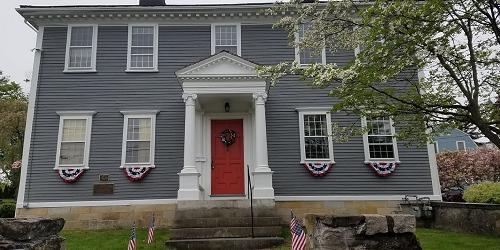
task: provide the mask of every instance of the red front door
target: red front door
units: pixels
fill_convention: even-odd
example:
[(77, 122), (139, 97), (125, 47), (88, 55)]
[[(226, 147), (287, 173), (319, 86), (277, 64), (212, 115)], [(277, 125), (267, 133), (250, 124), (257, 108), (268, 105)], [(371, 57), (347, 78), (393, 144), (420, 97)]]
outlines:
[[(227, 196), (233, 195), (238, 196), (245, 194), (244, 183), (244, 155), (243, 132), (243, 120), (239, 119), (235, 120), (211, 120), (211, 158), (212, 162), (211, 179), (211, 195), (218, 196), (216, 195)], [(235, 134), (234, 142), (230, 145), (227, 145), (222, 141), (221, 136), (224, 131), (231, 132), (225, 134)], [(226, 136), (226, 138), (231, 138), (231, 136)]]

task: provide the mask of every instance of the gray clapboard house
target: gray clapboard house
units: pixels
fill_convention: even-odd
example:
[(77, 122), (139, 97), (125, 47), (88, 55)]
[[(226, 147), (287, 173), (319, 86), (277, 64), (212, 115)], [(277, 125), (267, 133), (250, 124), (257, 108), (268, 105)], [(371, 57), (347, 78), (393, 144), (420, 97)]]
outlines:
[[(157, 212), (157, 225), (171, 226), (177, 204), (182, 201), (200, 201), (200, 205), (223, 200), (230, 204), (240, 204), (248, 200), (248, 172), (251, 178), (253, 199), (273, 206), (285, 219), (291, 208), (299, 215), (308, 212), (367, 213), (390, 213), (397, 209), (399, 201), (407, 194), (440, 199), (440, 191), (433, 145), (405, 147), (393, 137), (395, 129), (390, 118), (368, 120), (341, 112), (331, 113), (330, 108), (337, 100), (324, 89), (313, 89), (295, 76), (287, 76), (277, 87), (272, 87), (256, 74), (255, 66), (297, 60), (300, 64), (319, 63), (346, 64), (355, 57), (354, 51), (325, 51), (319, 56), (290, 46), (286, 32), (272, 27), (277, 18), (262, 13), (271, 4), (238, 4), (234, 5), (166, 5), (154, 6), (132, 5), (108, 6), (21, 6), (17, 10), (37, 33), (37, 37), (17, 210), (17, 216), (61, 216), (67, 219), (67, 228), (127, 226), (132, 217), (145, 225), (151, 212)], [(345, 143), (333, 143), (332, 122), (342, 124), (355, 123), (373, 128), (366, 135), (353, 138)], [(415, 71), (409, 70), (405, 74), (414, 75)]]

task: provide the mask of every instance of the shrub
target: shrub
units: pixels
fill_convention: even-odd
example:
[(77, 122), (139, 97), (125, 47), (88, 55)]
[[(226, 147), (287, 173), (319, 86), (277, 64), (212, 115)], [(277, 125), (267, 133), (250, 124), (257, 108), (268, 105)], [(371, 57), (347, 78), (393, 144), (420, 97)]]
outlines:
[(447, 190), (453, 187), (462, 187), (485, 181), (489, 181), (496, 182), (500, 181), (500, 150), (494, 149), (481, 149), (465, 151), (442, 152), (437, 155), (437, 160), (439, 172), (440, 183), (443, 190)]
[(12, 202), (0, 202), (0, 218), (14, 218), (15, 216), (15, 214), (16, 204)]
[(487, 203), (500, 204), (500, 182), (485, 182), (481, 183), (475, 184), (465, 190), (463, 195), (464, 199), (468, 202), (481, 203)]

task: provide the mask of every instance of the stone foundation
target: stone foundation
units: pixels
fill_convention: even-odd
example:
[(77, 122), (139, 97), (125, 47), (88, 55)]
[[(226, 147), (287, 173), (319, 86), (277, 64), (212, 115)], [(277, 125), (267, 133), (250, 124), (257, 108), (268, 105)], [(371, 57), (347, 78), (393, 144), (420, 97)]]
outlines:
[(170, 227), (173, 222), (176, 204), (158, 204), (156, 205), (131, 205), (109, 206), (66, 207), (54, 208), (24, 208), (16, 210), (16, 218), (29, 218), (36, 217), (59, 218), (64, 218), (66, 222), (64, 229), (100, 229), (129, 228), (134, 220), (137, 227), (147, 227), (151, 219), (153, 212), (155, 216), (155, 223), (157, 227)]
[[(151, 205), (133, 205), (99, 206), (65, 207), (53, 208), (18, 208), (16, 212), (16, 218), (44, 217), (51, 218), (63, 218), (66, 220), (65, 229), (97, 229), (120, 228), (129, 228), (134, 220), (138, 227), (146, 227), (153, 213), (155, 214), (157, 227), (172, 227), (175, 214), (176, 204), (153, 204)], [(279, 215), (282, 219), (282, 225), (288, 225), (290, 218), (290, 209), (292, 209), (295, 215), (301, 218), (307, 213), (346, 215), (361, 214), (391, 214), (400, 211), (399, 201), (275, 201), (275, 207)], [(254, 201), (254, 204), (259, 204), (259, 201)]]

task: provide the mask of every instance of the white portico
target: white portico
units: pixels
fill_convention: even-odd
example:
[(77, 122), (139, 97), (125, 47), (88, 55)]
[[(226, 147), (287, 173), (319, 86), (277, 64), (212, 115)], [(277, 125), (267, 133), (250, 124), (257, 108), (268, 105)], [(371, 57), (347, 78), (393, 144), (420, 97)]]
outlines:
[[(272, 184), (272, 172), (268, 164), (265, 105), (267, 98), (267, 86), (266, 81), (258, 76), (255, 69), (257, 65), (242, 58), (226, 52), (221, 52), (176, 72), (178, 78), (182, 85), (185, 104), (185, 124), (184, 165), (182, 170), (179, 174), (179, 181), (178, 200), (207, 200), (230, 199), (245, 199), (249, 191), (247, 187), (247, 171), (250, 170), (253, 186), (253, 198), (258, 199), (274, 199), (274, 190)], [(222, 134), (231, 132), (234, 137), (234, 142), (229, 143), (219, 139)]]

